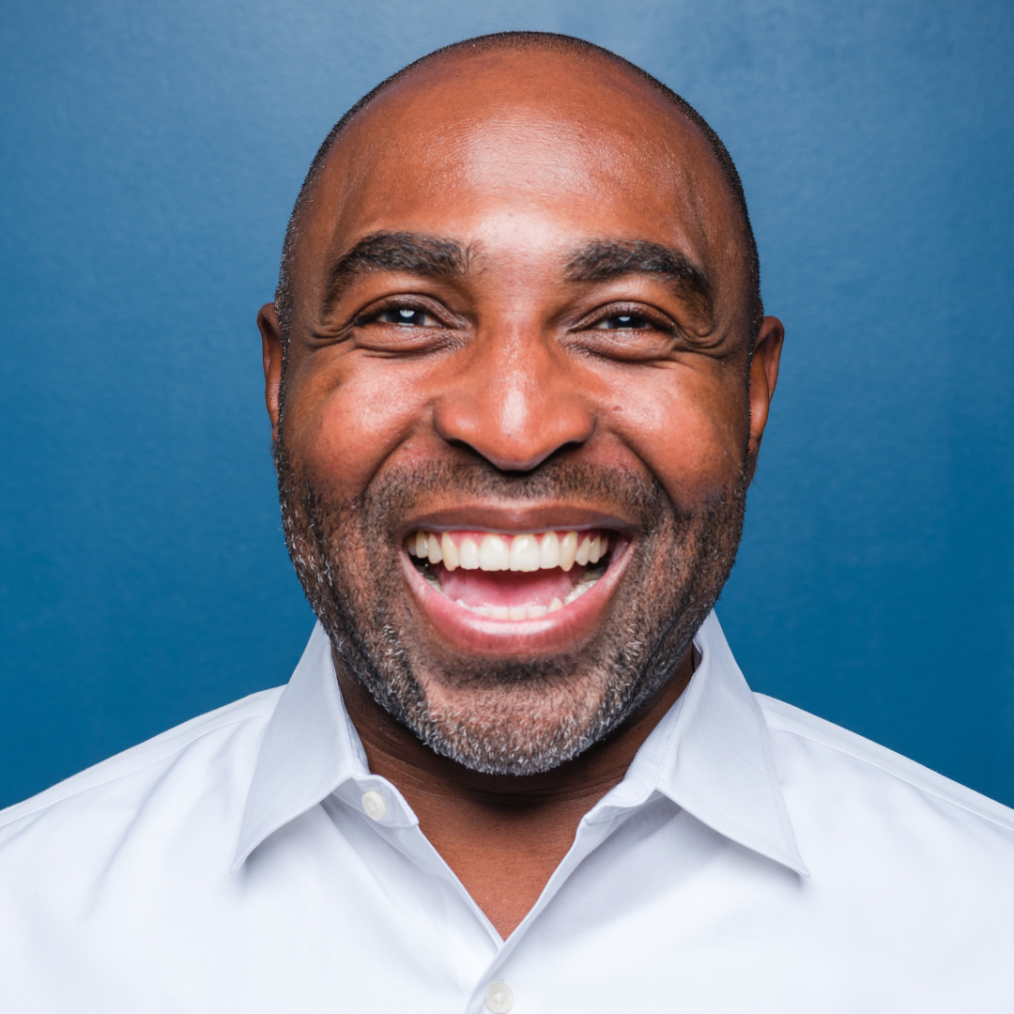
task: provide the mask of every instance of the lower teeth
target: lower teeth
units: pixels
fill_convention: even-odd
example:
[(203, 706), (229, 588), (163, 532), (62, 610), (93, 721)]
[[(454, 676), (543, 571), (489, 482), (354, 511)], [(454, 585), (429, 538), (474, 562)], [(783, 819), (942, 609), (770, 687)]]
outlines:
[[(549, 605), (503, 606), (469, 606), (460, 598), (456, 600), (456, 604), (470, 611), (486, 617), (501, 620), (519, 621), (539, 618), (549, 613), (556, 611), (573, 602), (584, 594), (597, 582), (604, 572), (606, 565), (604, 558), (602, 565), (594, 570), (583, 572), (568, 594), (562, 599), (555, 597)], [(443, 593), (442, 585), (430, 566), (420, 566), (419, 571), (427, 582), (437, 590)]]
[(597, 577), (583, 576), (562, 601), (555, 597), (549, 606), (535, 605), (508, 607), (469, 606), (461, 599), (456, 600), (456, 604), (485, 617), (501, 620), (519, 621), (539, 618), (550, 612), (556, 611), (573, 602), (591, 588), (598, 581)]
[(494, 619), (503, 620), (519, 621), (538, 618), (563, 606), (559, 599), (555, 599), (549, 607), (536, 605), (515, 607), (485, 607), (481, 606), (473, 607), (469, 606), (458, 598), (457, 604), (477, 614)]

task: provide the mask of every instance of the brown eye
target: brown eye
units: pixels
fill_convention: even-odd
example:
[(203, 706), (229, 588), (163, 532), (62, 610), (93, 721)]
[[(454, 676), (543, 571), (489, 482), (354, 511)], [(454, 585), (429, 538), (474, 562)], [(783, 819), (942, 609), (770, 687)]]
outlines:
[(374, 319), (380, 323), (419, 327), (430, 327), (439, 326), (439, 322), (429, 312), (417, 308), (405, 307), (392, 307), (383, 311)]
[(630, 314), (620, 314), (604, 318), (594, 325), (594, 329), (605, 330), (642, 330), (653, 326), (651, 322), (642, 316)]

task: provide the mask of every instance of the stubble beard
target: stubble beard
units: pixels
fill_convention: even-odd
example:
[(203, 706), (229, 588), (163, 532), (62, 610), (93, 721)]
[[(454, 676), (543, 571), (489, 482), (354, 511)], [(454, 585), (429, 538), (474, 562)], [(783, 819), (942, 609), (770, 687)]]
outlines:
[[(654, 476), (557, 460), (526, 474), (501, 473), (480, 458), (381, 473), (359, 496), (341, 502), (295, 466), (281, 437), (275, 447), (283, 527), (290, 556), (309, 602), (331, 640), (335, 661), (366, 687), (378, 703), (434, 751), (476, 771), (501, 775), (530, 775), (555, 768), (606, 737), (655, 697), (672, 675), (718, 596), (734, 563), (742, 529), (747, 481), (742, 470), (733, 484), (695, 509), (675, 504)], [(418, 503), (439, 490), (442, 500), (459, 493), (462, 500), (611, 503), (636, 524), (629, 562), (595, 635), (577, 651), (535, 658), (481, 659), (455, 650), (420, 629), (402, 571), (396, 532)]]

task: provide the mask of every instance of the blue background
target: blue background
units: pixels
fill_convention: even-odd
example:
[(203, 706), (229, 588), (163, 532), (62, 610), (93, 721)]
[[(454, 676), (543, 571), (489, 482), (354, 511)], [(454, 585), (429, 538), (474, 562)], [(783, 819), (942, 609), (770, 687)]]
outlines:
[(327, 129), (356, 98), (398, 67), (439, 45), (484, 31), (529, 27), (581, 34), (639, 63), (693, 102), (726, 140), (743, 174), (761, 250), (766, 304), (789, 329), (783, 369), (738, 565), (718, 611), (752, 685), (875, 739), (1009, 804), (1014, 804), (1014, 594), (1011, 526), (1014, 436), (1014, 204), (1009, 176), (1014, 157), (1014, 7), (1008, 2), (738, 0), (545, 0), (481, 5), (447, 0), (347, 2), (4, 0), (0, 22), (0, 305), (3, 309), (0, 522), (0, 804), (9, 803), (200, 712), (287, 679), (312, 624), (280, 537), (254, 313), (273, 291), (283, 227), (306, 166)]

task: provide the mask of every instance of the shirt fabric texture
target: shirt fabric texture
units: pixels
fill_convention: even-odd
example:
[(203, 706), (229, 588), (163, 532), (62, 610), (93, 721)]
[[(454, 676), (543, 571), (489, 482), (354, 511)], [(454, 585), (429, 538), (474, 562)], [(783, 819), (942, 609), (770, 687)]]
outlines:
[(712, 613), (695, 638), (701, 661), (687, 689), (643, 744), (623, 780), (583, 817), (571, 849), (520, 926), (504, 941), (419, 829), (417, 819), (393, 783), (372, 774), (338, 689), (327, 637), (318, 624), (288, 686), (256, 694), (184, 724), (0, 813), (0, 1010), (7, 1012), (124, 1012), (485, 1014), (489, 1008), (523, 1014), (636, 1011), (705, 1014), (1014, 1011), (1014, 812), (850, 732), (749, 690)]

